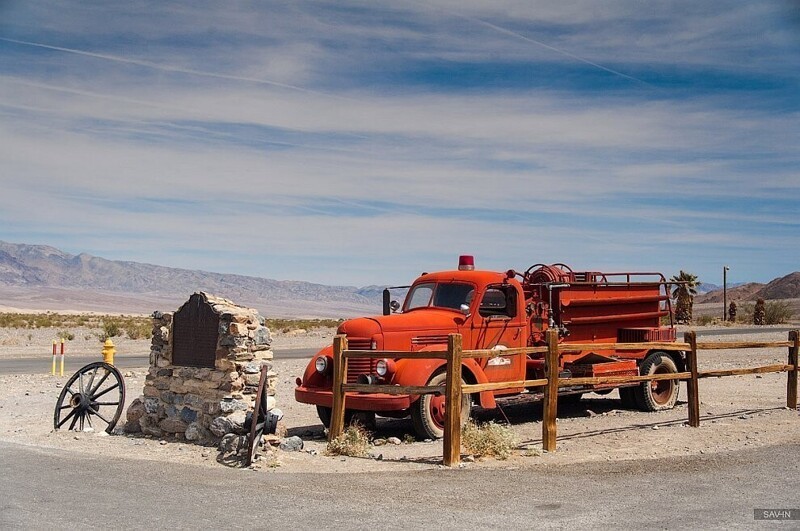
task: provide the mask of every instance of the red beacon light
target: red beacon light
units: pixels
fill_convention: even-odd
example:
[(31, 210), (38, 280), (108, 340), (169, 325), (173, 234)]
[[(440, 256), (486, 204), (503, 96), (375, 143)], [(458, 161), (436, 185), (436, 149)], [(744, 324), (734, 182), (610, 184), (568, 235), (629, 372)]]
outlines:
[(458, 270), (465, 271), (471, 271), (475, 269), (474, 261), (474, 257), (471, 255), (461, 255), (459, 258)]

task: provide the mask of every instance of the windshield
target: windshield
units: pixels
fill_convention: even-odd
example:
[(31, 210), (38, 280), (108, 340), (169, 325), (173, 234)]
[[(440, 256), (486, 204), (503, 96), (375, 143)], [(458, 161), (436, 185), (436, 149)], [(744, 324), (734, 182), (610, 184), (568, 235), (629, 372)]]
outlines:
[(407, 298), (407, 306), (406, 311), (418, 308), (431, 306), (436, 307), (454, 309), (458, 310), (462, 304), (470, 304), (474, 292), (474, 288), (471, 284), (461, 283), (423, 283), (417, 285), (412, 289)]

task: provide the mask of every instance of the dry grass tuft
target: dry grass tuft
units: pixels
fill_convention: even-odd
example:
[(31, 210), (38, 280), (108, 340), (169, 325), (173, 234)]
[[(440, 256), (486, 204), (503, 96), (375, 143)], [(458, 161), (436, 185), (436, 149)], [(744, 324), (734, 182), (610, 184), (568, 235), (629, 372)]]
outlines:
[(512, 430), (508, 427), (491, 422), (479, 425), (470, 420), (462, 429), (462, 445), (468, 452), (477, 457), (492, 456), (500, 460), (504, 460), (509, 458), (517, 444), (516, 438)]
[(326, 449), (325, 454), (331, 456), (341, 455), (353, 457), (364, 457), (369, 454), (370, 442), (370, 434), (363, 426), (354, 424), (347, 427), (341, 435), (328, 443)]

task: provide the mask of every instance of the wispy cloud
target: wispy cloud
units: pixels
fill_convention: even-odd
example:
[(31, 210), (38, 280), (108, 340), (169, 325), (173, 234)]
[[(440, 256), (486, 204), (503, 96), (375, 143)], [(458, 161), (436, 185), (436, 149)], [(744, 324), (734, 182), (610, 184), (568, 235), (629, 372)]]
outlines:
[(45, 1), (10, 4), (0, 22), (0, 136), (3, 192), (0, 196), (0, 239), (49, 244), (116, 258), (211, 270), (335, 283), (364, 284), (407, 280), (423, 269), (451, 266), (455, 255), (473, 251), (484, 266), (505, 269), (542, 261), (566, 261), (585, 268), (692, 270), (703, 276), (716, 276), (719, 262), (731, 265), (733, 280), (766, 280), (797, 268), (799, 229), (792, 202), (800, 187), (796, 139), (800, 134), (800, 56), (795, 23), (783, 3), (697, 5), (690, 2), (660, 2), (643, 11), (637, 2), (546, 4), (533, 6), (528, 2), (399, 2), (386, 7), (367, 2), (172, 3), (68, 4)]

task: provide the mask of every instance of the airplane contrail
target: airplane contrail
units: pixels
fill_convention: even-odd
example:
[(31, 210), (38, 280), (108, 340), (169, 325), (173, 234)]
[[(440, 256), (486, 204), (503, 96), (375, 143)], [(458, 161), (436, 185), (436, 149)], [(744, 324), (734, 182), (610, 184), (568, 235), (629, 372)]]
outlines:
[(27, 46), (35, 47), (105, 60), (128, 64), (170, 72), (220, 79), (246, 82), (276, 87), (321, 96), (349, 101), (356, 101), (351, 98), (313, 90), (294, 85), (264, 79), (218, 73), (163, 64), (150, 61), (129, 58), (116, 55), (106, 54), (36, 42), (0, 37), (0, 41)]

